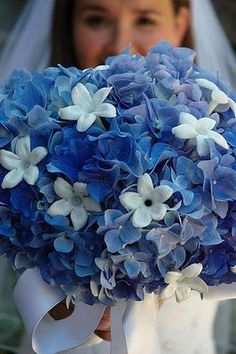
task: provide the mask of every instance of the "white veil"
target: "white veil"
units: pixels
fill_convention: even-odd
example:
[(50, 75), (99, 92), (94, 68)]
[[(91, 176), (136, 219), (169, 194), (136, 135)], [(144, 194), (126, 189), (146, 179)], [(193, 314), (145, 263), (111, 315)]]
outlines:
[(14, 28), (0, 57), (0, 81), (1, 81), (8, 77), (11, 72), (15, 69), (25, 68), (33, 72), (42, 70), (47, 66), (50, 56), (50, 43), (51, 21), (54, 4), (54, 0), (29, 0), (26, 5)]
[(191, 0), (192, 12), (192, 24), (193, 40), (195, 48), (198, 54), (198, 64), (214, 72), (218, 72), (228, 81), (232, 88), (236, 89), (236, 56), (223, 29), (217, 16), (212, 3), (208, 0)]

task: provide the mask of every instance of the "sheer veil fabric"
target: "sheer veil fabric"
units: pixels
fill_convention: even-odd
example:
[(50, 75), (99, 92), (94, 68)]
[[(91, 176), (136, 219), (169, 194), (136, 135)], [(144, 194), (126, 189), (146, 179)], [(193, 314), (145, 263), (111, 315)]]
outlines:
[(43, 70), (48, 64), (50, 56), (50, 36), (52, 15), (55, 1), (53, 0), (29, 0), (23, 10), (21, 15), (18, 20), (10, 35), (6, 45), (0, 57), (0, 81), (6, 79), (14, 69), (26, 68), (28, 70), (32, 72)]
[(191, 0), (192, 12), (192, 28), (194, 44), (196, 50), (198, 54), (198, 64), (216, 73), (218, 73), (228, 81), (232, 88), (236, 89), (236, 57), (234, 52), (215, 12), (213, 5), (209, 0)]
[[(214, 354), (214, 349), (212, 334), (213, 324), (217, 307), (217, 301), (205, 301), (204, 308), (200, 307), (200, 298), (193, 297), (180, 306), (172, 300), (167, 301), (160, 310), (159, 325), (159, 332), (161, 347), (161, 354), (167, 354), (171, 353), (176, 354)], [(18, 69), (24, 67), (31, 71), (41, 71), (47, 66), (50, 56), (50, 39), (51, 23), (54, 0), (29, 0), (13, 30), (5, 47), (0, 58), (0, 81), (5, 80), (14, 69)], [(191, 0), (192, 14), (192, 22), (193, 36), (195, 47), (198, 53), (198, 60), (199, 64), (216, 72), (220, 72), (236, 90), (236, 59), (228, 40), (216, 16), (213, 6), (209, 0)], [(62, 353), (69, 354), (100, 354), (104, 354), (109, 353), (109, 344), (100, 341), (96, 336), (92, 337), (86, 348), (79, 348), (70, 350)], [(21, 353), (31, 354), (28, 348), (26, 352), (22, 347)], [(4, 274), (0, 279), (0, 290), (1, 284), (5, 278)], [(189, 343), (185, 338), (190, 338)], [(201, 342), (206, 344), (199, 345)], [(194, 338), (191, 336), (194, 332)]]

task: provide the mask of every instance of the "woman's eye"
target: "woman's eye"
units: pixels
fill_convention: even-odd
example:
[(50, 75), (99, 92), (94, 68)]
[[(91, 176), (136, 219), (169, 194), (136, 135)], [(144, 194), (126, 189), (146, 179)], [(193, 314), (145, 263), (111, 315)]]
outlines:
[(154, 26), (158, 24), (159, 23), (155, 20), (151, 18), (147, 17), (139, 17), (141, 18), (137, 19), (136, 23), (141, 26)]
[(93, 27), (97, 27), (106, 25), (108, 22), (109, 21), (105, 18), (101, 16), (94, 16), (96, 15), (88, 17), (85, 21), (88, 26)]

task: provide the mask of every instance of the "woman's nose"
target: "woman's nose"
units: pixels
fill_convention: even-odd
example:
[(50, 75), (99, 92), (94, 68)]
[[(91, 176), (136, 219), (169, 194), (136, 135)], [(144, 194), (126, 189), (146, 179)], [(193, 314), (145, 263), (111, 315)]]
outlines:
[(107, 46), (107, 49), (109, 53), (109, 55), (117, 55), (121, 53), (126, 49), (128, 48), (133, 53), (137, 52), (136, 48), (134, 38), (130, 29), (126, 26), (118, 26), (120, 27), (114, 28), (114, 29), (110, 34), (109, 42)]

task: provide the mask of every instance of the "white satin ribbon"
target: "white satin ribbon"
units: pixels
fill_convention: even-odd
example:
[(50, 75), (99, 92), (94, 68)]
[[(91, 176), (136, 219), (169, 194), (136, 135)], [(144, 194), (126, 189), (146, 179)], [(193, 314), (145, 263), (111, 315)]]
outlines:
[(48, 314), (49, 310), (65, 298), (65, 295), (59, 287), (52, 287), (46, 284), (41, 278), (39, 271), (35, 268), (26, 270), (21, 276), (16, 285), (14, 292), (14, 297), (16, 304), (24, 322), (26, 329), (32, 340), (32, 349), (38, 354), (54, 354), (64, 350), (73, 348), (81, 344), (94, 332), (105, 310), (105, 306), (97, 304), (90, 306), (80, 302), (76, 305), (72, 315), (65, 319), (57, 321), (52, 319)]
[[(105, 310), (105, 306), (98, 304), (91, 306), (85, 304), (81, 302), (77, 302), (73, 313), (70, 317), (57, 321), (53, 320), (48, 314), (48, 311), (58, 303), (63, 300), (65, 296), (59, 287), (52, 287), (46, 284), (41, 278), (39, 271), (36, 269), (28, 269), (22, 275), (18, 281), (14, 293), (15, 301), (24, 322), (27, 330), (32, 339), (32, 347), (37, 354), (53, 354), (85, 344), (86, 340), (95, 330)], [(112, 338), (110, 354), (142, 354), (146, 351), (149, 354), (158, 354), (160, 350), (157, 329), (157, 323), (158, 303), (155, 294), (146, 295), (145, 300), (140, 302), (120, 300), (116, 306), (111, 307), (111, 330)]]
[(234, 299), (236, 298), (236, 283), (233, 283), (229, 284), (221, 284), (217, 286), (215, 286), (209, 287), (208, 293), (205, 294), (203, 298), (206, 300), (213, 300), (218, 301)]

